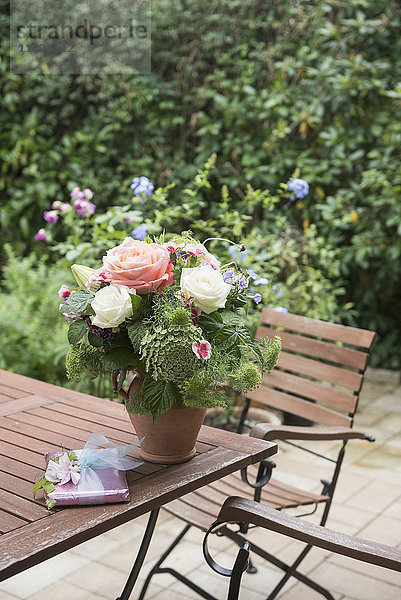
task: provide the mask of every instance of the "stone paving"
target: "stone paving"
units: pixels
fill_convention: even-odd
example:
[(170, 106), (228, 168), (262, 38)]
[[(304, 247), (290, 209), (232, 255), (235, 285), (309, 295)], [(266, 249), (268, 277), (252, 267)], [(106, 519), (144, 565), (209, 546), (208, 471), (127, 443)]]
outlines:
[[(357, 439), (349, 442), (328, 524), (331, 528), (401, 547), (401, 388), (399, 375), (388, 372), (371, 371), (366, 378), (355, 427), (376, 436), (374, 445)], [(59, 600), (114, 600), (121, 592), (147, 522), (144, 517), (100, 536), (0, 584), (0, 600), (42, 600), (48, 598)], [(399, 600), (401, 596), (401, 574), (365, 564), (314, 548), (302, 564), (302, 571), (330, 590), (336, 600)], [(218, 600), (225, 600), (227, 593), (227, 579), (213, 573), (204, 562), (201, 551), (202, 532), (192, 529), (168, 560), (167, 564), (189, 576), (191, 580), (201, 585)], [(275, 461), (277, 465), (273, 477), (320, 492), (316, 482), (325, 475), (322, 459), (311, 457), (306, 463), (295, 448), (282, 447)], [(245, 600), (264, 600), (280, 577), (280, 572), (253, 557), (259, 573), (244, 575), (241, 598)], [(163, 511), (141, 576), (142, 580), (152, 564), (182, 527), (182, 522)], [(167, 574), (156, 575), (145, 598), (160, 600), (188, 600), (200, 597)], [(302, 544), (266, 531), (254, 530), (251, 537), (286, 562), (295, 558)], [(323, 597), (292, 579), (278, 596), (283, 600), (314, 600)], [(216, 559), (227, 567), (232, 565), (235, 551), (227, 539), (215, 537), (211, 545)], [(330, 454), (332, 442), (323, 444)], [(316, 515), (307, 518), (317, 521)]]

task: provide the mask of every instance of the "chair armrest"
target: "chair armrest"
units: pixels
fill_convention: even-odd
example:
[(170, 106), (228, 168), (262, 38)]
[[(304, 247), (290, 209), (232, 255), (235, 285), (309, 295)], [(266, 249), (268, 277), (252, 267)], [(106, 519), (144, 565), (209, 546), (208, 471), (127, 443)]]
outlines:
[(249, 434), (250, 436), (266, 440), (294, 439), (307, 440), (337, 440), (360, 439), (365, 439), (369, 441), (374, 441), (374, 438), (362, 432), (357, 431), (351, 428), (338, 426), (313, 427), (297, 426), (275, 425), (264, 423), (260, 423), (253, 427)]
[(243, 522), (250, 523), (324, 549), (365, 562), (373, 564), (397, 571), (401, 571), (401, 548), (396, 548), (368, 540), (352, 536), (310, 523), (302, 519), (281, 512), (251, 500), (237, 497), (230, 497), (224, 503), (217, 518), (217, 522)]

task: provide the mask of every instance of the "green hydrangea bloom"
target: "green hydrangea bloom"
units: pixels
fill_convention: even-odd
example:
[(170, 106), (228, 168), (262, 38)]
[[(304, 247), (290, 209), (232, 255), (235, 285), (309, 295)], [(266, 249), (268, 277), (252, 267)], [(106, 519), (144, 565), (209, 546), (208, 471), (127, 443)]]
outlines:
[(80, 380), (83, 375), (87, 375), (90, 379), (94, 379), (99, 375), (104, 372), (100, 360), (102, 355), (98, 348), (96, 348), (88, 344), (80, 344), (71, 346), (70, 350), (66, 358), (66, 363), (67, 377), (70, 379)]
[(256, 364), (251, 362), (246, 363), (241, 365), (236, 374), (235, 381), (235, 385), (242, 391), (247, 392), (257, 388), (261, 385), (262, 378), (259, 369)]
[(203, 338), (203, 334), (200, 328), (193, 326), (175, 326), (167, 329), (159, 325), (148, 331), (142, 341), (140, 348), (141, 357), (145, 360), (146, 371), (156, 380), (171, 381), (179, 383), (191, 377), (197, 365), (198, 359), (192, 350), (192, 344), (195, 342), (199, 343)]

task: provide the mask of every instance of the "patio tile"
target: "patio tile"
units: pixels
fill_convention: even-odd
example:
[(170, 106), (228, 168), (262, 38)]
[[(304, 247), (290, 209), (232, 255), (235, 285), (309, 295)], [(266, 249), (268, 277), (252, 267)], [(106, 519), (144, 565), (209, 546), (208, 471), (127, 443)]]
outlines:
[(17, 598), (17, 596), (9, 594), (0, 590), (0, 600), (16, 600)]
[(80, 569), (85, 569), (89, 562), (88, 560), (70, 551), (64, 553), (49, 559), (49, 560), (10, 578), (0, 584), (2, 591), (13, 594), (18, 598), (24, 600), (33, 594), (38, 592), (63, 577)]
[(33, 595), (29, 596), (27, 600), (44, 600), (44, 598), (54, 598), (58, 600), (98, 600), (98, 596), (84, 589), (75, 586), (65, 581), (59, 581), (47, 587)]
[[(109, 567), (98, 562), (93, 562), (88, 564), (84, 567), (77, 570), (74, 574), (74, 584), (78, 587), (102, 598), (108, 599), (117, 597), (122, 590), (127, 578), (127, 573)], [(66, 578), (63, 581), (68, 583), (70, 579)]]
[[(373, 578), (384, 581), (390, 584), (401, 587), (401, 573), (397, 572), (374, 565), (369, 564), (342, 556), (332, 554), (329, 559), (329, 563)], [(401, 588), (399, 591), (401, 598)]]
[(401, 543), (401, 529), (399, 520), (387, 516), (379, 515), (377, 518), (365, 527), (361, 529), (358, 533), (361, 537), (377, 541), (389, 545), (396, 546)]
[(400, 600), (400, 587), (373, 578), (339, 566), (325, 563), (313, 571), (313, 576), (319, 584), (328, 589), (333, 595), (337, 593), (344, 594), (351, 594), (357, 600), (376, 600), (380, 599), (391, 600)]
[(368, 508), (378, 513), (387, 508), (390, 504), (401, 496), (401, 485), (387, 483), (383, 481), (379, 481), (375, 480), (368, 483), (369, 484), (359, 492), (354, 495), (348, 500), (348, 504), (361, 509)]

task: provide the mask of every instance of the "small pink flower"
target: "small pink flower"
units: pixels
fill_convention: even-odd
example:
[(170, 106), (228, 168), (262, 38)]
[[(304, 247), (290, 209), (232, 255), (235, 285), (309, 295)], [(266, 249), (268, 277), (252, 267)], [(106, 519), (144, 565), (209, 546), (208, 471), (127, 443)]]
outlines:
[(52, 210), (50, 211), (45, 211), (43, 214), (44, 220), (48, 222), (49, 223), (55, 223), (58, 221), (58, 217), (59, 218), (56, 210)]
[(62, 285), (59, 290), (58, 293), (59, 297), (63, 300), (65, 300), (71, 295), (71, 291), (66, 285)]
[(195, 341), (192, 345), (192, 349), (195, 355), (199, 358), (201, 358), (205, 360), (209, 359), (211, 354), (211, 344), (206, 340), (202, 340), (199, 344)]
[(36, 241), (43, 242), (44, 242), (48, 241), (48, 237), (46, 232), (45, 229), (42, 228), (36, 233), (34, 237)]

